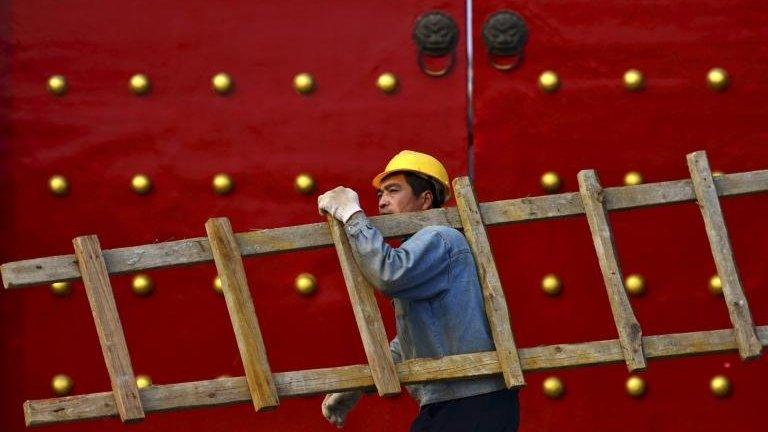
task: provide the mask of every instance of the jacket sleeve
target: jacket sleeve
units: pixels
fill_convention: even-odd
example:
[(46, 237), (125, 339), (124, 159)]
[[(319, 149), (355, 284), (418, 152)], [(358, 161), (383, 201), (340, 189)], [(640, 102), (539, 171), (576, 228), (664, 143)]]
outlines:
[(448, 244), (436, 227), (426, 227), (418, 231), (398, 248), (393, 248), (385, 242), (379, 230), (373, 227), (362, 212), (358, 212), (349, 219), (345, 225), (357, 264), (366, 278), (385, 296), (414, 300), (426, 299), (435, 296), (447, 288), (449, 280), (450, 253)]
[(402, 361), (402, 352), (398, 336), (395, 336), (393, 340), (389, 344), (391, 354), (395, 363), (398, 363)]

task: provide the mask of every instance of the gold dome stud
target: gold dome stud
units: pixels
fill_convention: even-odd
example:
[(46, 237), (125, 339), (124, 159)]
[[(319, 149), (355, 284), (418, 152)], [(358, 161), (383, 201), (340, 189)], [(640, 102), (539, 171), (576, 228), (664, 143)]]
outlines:
[(730, 381), (726, 376), (722, 375), (715, 375), (710, 381), (710, 389), (713, 394), (714, 395), (721, 398), (729, 395), (731, 391), (731, 385)]
[(152, 386), (152, 381), (150, 376), (144, 374), (140, 374), (136, 376), (136, 384), (139, 390), (140, 389), (144, 389), (148, 387)]
[(387, 93), (393, 93), (397, 88), (398, 82), (396, 76), (391, 73), (387, 72), (382, 74), (377, 78), (376, 85), (382, 92)]
[(643, 183), (643, 177), (639, 172), (635, 171), (630, 171), (625, 174), (623, 182), (625, 186), (629, 186), (638, 185)]
[(214, 176), (212, 181), (212, 185), (214, 192), (220, 195), (225, 195), (231, 192), (234, 186), (234, 183), (232, 179), (228, 174), (224, 173), (219, 173)]
[(74, 384), (72, 378), (65, 374), (57, 374), (52, 378), (51, 383), (51, 388), (54, 393), (59, 396), (65, 396), (69, 395), (72, 391)]
[(550, 296), (555, 296), (559, 295), (562, 289), (562, 283), (558, 277), (554, 274), (547, 274), (542, 278), (541, 283), (541, 287), (544, 293)]
[(314, 275), (307, 273), (300, 273), (295, 279), (294, 285), (297, 292), (303, 295), (307, 296), (313, 294), (317, 289), (317, 281)]
[(637, 91), (641, 90), (644, 86), (644, 79), (643, 75), (639, 70), (635, 69), (630, 69), (625, 72), (623, 76), (623, 80), (624, 86), (627, 91)]
[(144, 74), (139, 73), (134, 75), (130, 78), (129, 85), (130, 89), (134, 94), (139, 95), (143, 95), (147, 94), (150, 90), (151, 85), (148, 77)]
[(712, 171), (712, 176), (715, 177), (721, 176), (724, 175), (724, 172), (719, 170), (714, 170), (716, 171)]
[(295, 90), (300, 94), (309, 94), (314, 90), (315, 86), (315, 82), (314, 78), (311, 74), (307, 73), (300, 73), (295, 75), (293, 79), (293, 85)]
[(707, 76), (707, 81), (708, 85), (712, 90), (719, 91), (725, 90), (729, 84), (729, 76), (726, 70), (719, 68), (713, 68), (708, 71)]
[(543, 381), (542, 386), (543, 393), (548, 397), (552, 399), (557, 399), (563, 396), (565, 390), (563, 382), (559, 378), (554, 376), (550, 376)]
[(626, 277), (624, 282), (626, 291), (630, 294), (634, 296), (639, 296), (645, 293), (645, 284), (643, 276), (639, 274), (631, 274)]
[(723, 295), (722, 285), (722, 281), (720, 277), (716, 274), (711, 277), (709, 281), (709, 288), (710, 292), (714, 295), (719, 296)]
[(559, 89), (560, 85), (560, 80), (558, 75), (554, 71), (548, 70), (541, 73), (538, 80), (539, 88), (543, 91), (549, 93), (555, 92)]
[(50, 285), (50, 289), (53, 294), (57, 296), (62, 297), (68, 296), (71, 292), (71, 282), (55, 282)]
[(64, 176), (60, 175), (54, 175), (49, 178), (48, 184), (50, 192), (54, 195), (59, 196), (64, 196), (68, 194), (69, 190), (69, 185), (68, 181)]
[(134, 276), (132, 280), (132, 289), (134, 293), (139, 296), (147, 296), (153, 292), (154, 288), (154, 284), (151, 278), (147, 275), (142, 273)]
[(306, 195), (310, 194), (314, 191), (315, 187), (315, 182), (312, 176), (306, 173), (301, 173), (296, 176), (294, 183), (294, 186), (297, 191), (301, 193)]
[(212, 285), (215, 292), (220, 295), (223, 295), (223, 288), (220, 276), (216, 276), (213, 281)]
[(560, 188), (562, 183), (560, 177), (557, 173), (552, 171), (548, 171), (541, 176), (540, 183), (543, 189), (548, 193), (552, 193), (557, 192)]
[(644, 395), (646, 390), (646, 385), (645, 381), (642, 377), (635, 375), (631, 375), (627, 380), (625, 384), (627, 394), (633, 397), (638, 398)]
[(218, 94), (223, 95), (227, 94), (231, 91), (233, 87), (233, 83), (232, 79), (230, 75), (224, 72), (220, 72), (215, 75), (211, 78), (211, 85), (214, 92)]
[(54, 95), (59, 96), (65, 94), (68, 88), (67, 82), (66, 78), (62, 75), (57, 75), (50, 76), (47, 82), (47, 88), (50, 93)]
[(151, 191), (152, 187), (152, 183), (150, 179), (147, 175), (139, 173), (134, 175), (131, 180), (131, 189), (137, 194), (142, 195), (146, 195)]

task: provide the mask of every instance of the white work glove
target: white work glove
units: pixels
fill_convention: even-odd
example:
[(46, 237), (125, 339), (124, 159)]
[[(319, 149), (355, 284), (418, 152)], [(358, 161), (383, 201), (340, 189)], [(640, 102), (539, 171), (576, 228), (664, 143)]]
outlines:
[(362, 395), (362, 391), (357, 390), (347, 392), (326, 394), (322, 406), (322, 412), (324, 417), (332, 424), (339, 428), (343, 427), (348, 414), (358, 401)]
[(354, 190), (341, 186), (326, 192), (318, 197), (318, 210), (321, 216), (325, 213), (331, 214), (335, 219), (345, 222), (355, 213), (362, 210), (359, 204), (358, 194)]

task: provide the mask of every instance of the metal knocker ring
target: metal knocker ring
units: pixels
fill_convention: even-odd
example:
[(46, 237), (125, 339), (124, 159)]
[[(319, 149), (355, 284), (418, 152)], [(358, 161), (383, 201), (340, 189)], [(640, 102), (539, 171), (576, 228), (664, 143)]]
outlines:
[[(420, 16), (417, 20), (412, 33), (413, 40), (417, 47), (417, 62), (421, 70), (426, 74), (434, 77), (438, 77), (446, 75), (451, 71), (455, 62), (456, 55), (455, 50), (458, 42), (459, 34), (458, 27), (455, 21), (446, 13), (437, 11), (431, 11)], [(448, 65), (442, 69), (438, 70), (430, 70), (426, 64), (425, 60), (425, 56), (436, 58), (448, 56), (450, 54)]]
[[(527, 42), (528, 36), (528, 29), (522, 17), (514, 11), (503, 10), (490, 15), (485, 22), (483, 26), (482, 35), (488, 51), (489, 61), (494, 68), (501, 71), (507, 71), (516, 68), (521, 62), (523, 58), (523, 50)], [(503, 64), (497, 61), (498, 58), (506, 58), (512, 60)]]

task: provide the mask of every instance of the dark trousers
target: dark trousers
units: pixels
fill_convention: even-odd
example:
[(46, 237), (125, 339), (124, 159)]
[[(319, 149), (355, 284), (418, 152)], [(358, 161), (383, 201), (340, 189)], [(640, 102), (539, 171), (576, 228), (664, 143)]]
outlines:
[(458, 399), (424, 405), (411, 426), (410, 432), (517, 432), (519, 423), (519, 412), (518, 389), (504, 390)]

